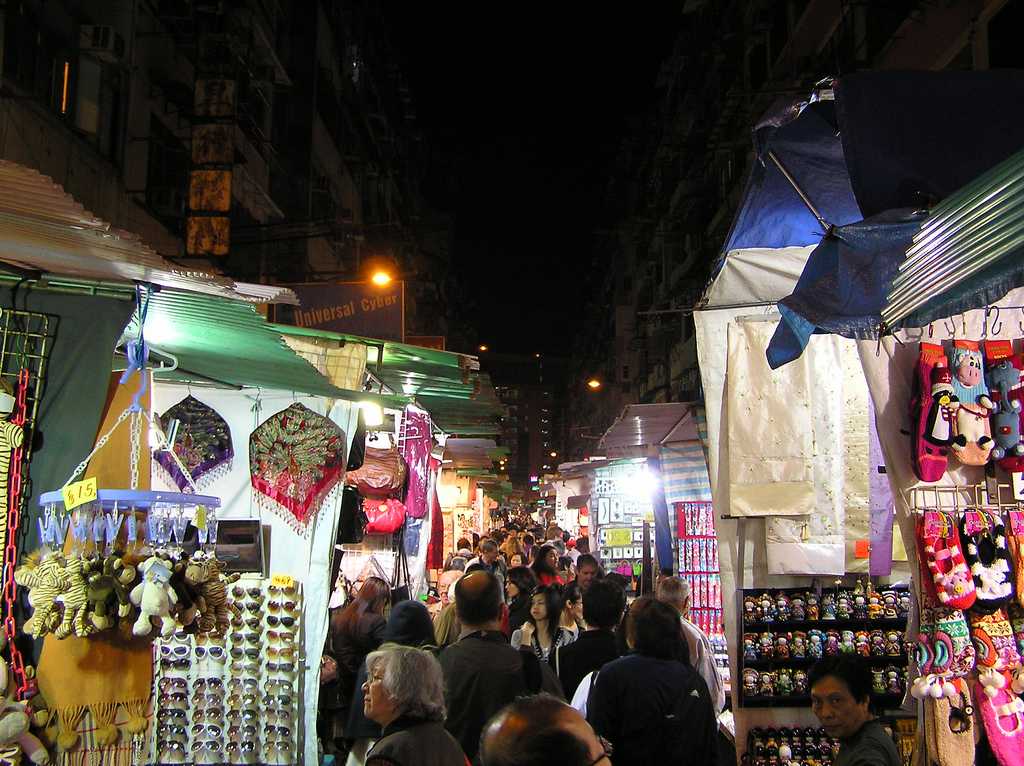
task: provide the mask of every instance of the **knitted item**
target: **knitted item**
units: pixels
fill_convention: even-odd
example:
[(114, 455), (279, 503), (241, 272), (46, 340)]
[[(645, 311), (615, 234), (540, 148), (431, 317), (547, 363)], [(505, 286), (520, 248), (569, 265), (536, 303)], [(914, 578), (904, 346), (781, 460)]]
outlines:
[(1015, 601), (1011, 600), (1007, 609), (1007, 614), (1015, 642), (1017, 647), (1018, 653), (1024, 656), (1024, 609)]
[(923, 557), (934, 586), (934, 595), (941, 606), (953, 609), (966, 609), (971, 607), (975, 600), (976, 581), (972, 581), (971, 573), (965, 560), (961, 547), (957, 528), (950, 515), (942, 512), (927, 512), (925, 516), (921, 537)]
[[(1000, 687), (994, 679), (992, 683), (978, 682), (974, 687), (976, 708), (980, 715), (989, 744), (996, 759), (1000, 766), (1020, 766), (1024, 761), (1024, 703), (1008, 686)], [(1002, 678), (996, 675), (993, 679)]]
[(929, 764), (935, 764), (939, 766), (957, 766), (961, 764), (973, 764), (975, 759), (975, 744), (973, 726), (972, 708), (968, 693), (958, 691), (953, 698), (928, 698), (924, 700), (924, 717), (925, 741)]
[(964, 546), (964, 555), (974, 579), (976, 595), (972, 610), (979, 613), (990, 613), (1006, 605), (1013, 593), (1010, 564), (1004, 524), (1000, 516), (983, 510), (965, 511), (960, 521), (960, 539)]
[(952, 424), (954, 433), (951, 449), (958, 460), (965, 465), (979, 466), (986, 464), (995, 445), (991, 437), (989, 417), (994, 407), (982, 373), (982, 357), (978, 342), (959, 340), (954, 342), (954, 349), (951, 362), (953, 393), (957, 399), (956, 416)]
[(941, 345), (926, 343), (921, 343), (919, 356), (914, 378), (910, 407), (911, 421), (913, 425), (911, 450), (914, 472), (921, 481), (934, 482), (942, 478), (946, 470), (948, 450), (952, 437), (950, 423), (953, 416), (949, 410), (937, 404), (938, 398), (933, 395), (934, 373), (937, 369), (948, 369), (948, 363)]
[(1004, 610), (999, 609), (989, 614), (970, 613), (972, 639), (976, 648), (978, 669), (989, 668), (999, 672), (1013, 671), (1020, 666), (1021, 661), (1010, 623)]
[(920, 667), (921, 672), (956, 677), (966, 676), (974, 669), (976, 654), (971, 639), (971, 634), (962, 611), (939, 608), (935, 609), (924, 608), (921, 612), (919, 641), (927, 645), (927, 667)]
[(1010, 529), (1007, 538), (1007, 546), (1014, 569), (1014, 587), (1016, 603), (1024, 607), (1024, 512), (1016, 511), (1009, 511)]

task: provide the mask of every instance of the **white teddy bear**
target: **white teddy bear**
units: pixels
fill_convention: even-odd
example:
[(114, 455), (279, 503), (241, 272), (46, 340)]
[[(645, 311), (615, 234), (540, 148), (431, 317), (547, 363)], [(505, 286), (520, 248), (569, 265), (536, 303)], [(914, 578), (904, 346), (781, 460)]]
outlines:
[(161, 625), (161, 636), (166, 637), (172, 634), (176, 627), (176, 622), (170, 613), (172, 605), (177, 604), (177, 596), (169, 583), (172, 572), (171, 564), (161, 557), (151, 556), (142, 563), (139, 569), (142, 574), (142, 581), (131, 590), (130, 601), (140, 609), (140, 614), (133, 626), (133, 634), (139, 636), (148, 635), (152, 629), (151, 617), (159, 618)]

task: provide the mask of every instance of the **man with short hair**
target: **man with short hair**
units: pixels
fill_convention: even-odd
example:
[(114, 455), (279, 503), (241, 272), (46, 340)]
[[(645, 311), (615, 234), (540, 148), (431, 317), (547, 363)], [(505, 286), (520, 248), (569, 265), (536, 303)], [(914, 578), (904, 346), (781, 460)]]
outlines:
[(585, 593), (589, 588), (593, 582), (602, 576), (601, 568), (599, 562), (593, 555), (586, 553), (579, 556), (576, 562), (576, 580), (581, 592)]
[(447, 729), (458, 740), (471, 761), (475, 758), (484, 723), (501, 708), (519, 696), (544, 690), (562, 698), (562, 689), (549, 664), (539, 661), (529, 648), (524, 651), (514, 650), (501, 630), (501, 587), (497, 578), (488, 571), (476, 571), (460, 579), (455, 587), (456, 612), (463, 629), (459, 640), (440, 654), (440, 661), (444, 675), (448, 706)]
[(706, 634), (689, 619), (691, 607), (691, 589), (689, 583), (676, 576), (669, 576), (661, 579), (658, 583), (656, 591), (656, 599), (671, 606), (679, 613), (684, 633), (688, 646), (691, 665), (701, 676), (706, 684), (717, 714), (723, 710), (725, 705), (724, 685), (716, 665), (712, 646)]
[(610, 766), (611, 762), (604, 744), (584, 718), (578, 712), (561, 701), (546, 694), (518, 699), (503, 709), (488, 722), (482, 737), (480, 754), (482, 766), (532, 766), (549, 763), (561, 766)]
[(813, 666), (808, 674), (813, 711), (829, 736), (840, 739), (840, 748), (834, 766), (899, 766), (902, 762), (893, 739), (870, 711), (872, 681), (869, 668), (858, 656), (840, 655), (822, 659)]
[(619, 623), (625, 608), (625, 594), (621, 587), (614, 582), (597, 580), (582, 595), (584, 620), (588, 628), (581, 633), (575, 642), (563, 647), (556, 648), (550, 660), (555, 667), (567, 698), (572, 699), (581, 681), (587, 674), (600, 669), (607, 663), (619, 657), (618, 643), (614, 631)]

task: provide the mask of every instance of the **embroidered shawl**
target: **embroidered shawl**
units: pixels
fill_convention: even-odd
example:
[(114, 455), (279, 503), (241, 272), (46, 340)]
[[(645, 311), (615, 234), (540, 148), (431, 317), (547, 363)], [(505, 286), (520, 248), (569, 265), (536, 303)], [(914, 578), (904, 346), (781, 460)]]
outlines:
[[(188, 470), (196, 487), (207, 486), (230, 470), (234, 454), (229, 426), (219, 414), (209, 406), (190, 395), (167, 410), (160, 418), (161, 428), (167, 433), (172, 421), (177, 420), (179, 424), (173, 445), (174, 452)], [(180, 491), (185, 492), (191, 490), (188, 481), (167, 449), (154, 454), (156, 462)]]
[(344, 432), (331, 420), (312, 411), (303, 405), (296, 403), (268, 418), (250, 435), (250, 464), (251, 482), (261, 507), (268, 507), (287, 521), (298, 533), (304, 533), (323, 502), (339, 483), (344, 473), (346, 444)]

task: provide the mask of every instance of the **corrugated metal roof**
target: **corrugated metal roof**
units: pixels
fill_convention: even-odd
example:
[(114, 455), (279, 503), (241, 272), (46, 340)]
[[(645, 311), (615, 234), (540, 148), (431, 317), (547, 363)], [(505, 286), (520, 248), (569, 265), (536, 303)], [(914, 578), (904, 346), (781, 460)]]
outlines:
[(698, 440), (698, 434), (691, 404), (687, 403), (628, 404), (618, 418), (606, 432), (597, 447), (605, 451), (609, 457), (624, 456), (642, 448), (680, 441)]
[(494, 461), (495, 451), (499, 449), (493, 439), (473, 438), (449, 438), (446, 442), (443, 456), (445, 460), (451, 460), (456, 469), (485, 469), (490, 470)]
[(990, 170), (935, 207), (916, 234), (891, 288), (886, 305), (880, 313), (884, 322), (890, 328), (937, 296), (951, 290), (998, 260), (1020, 251), (1024, 244), (1024, 149)]
[[(270, 326), (251, 304), (226, 298), (166, 290), (150, 295), (145, 324), (145, 339), (154, 351), (174, 355), (183, 377), (192, 376), (231, 386), (276, 389), (350, 400), (378, 400), (389, 406), (404, 406), (405, 397), (385, 397), (337, 388), (306, 361), (288, 347), (280, 334)], [(138, 315), (137, 311), (125, 334), (127, 338), (138, 337)], [(164, 378), (172, 377), (175, 373), (155, 373)]]
[(0, 187), (5, 191), (0, 197), (0, 229), (4, 234), (4, 246), (0, 251), (0, 260), (23, 268), (52, 274), (104, 281), (149, 283), (163, 287), (260, 303), (271, 302), (299, 304), (293, 290), (277, 286), (240, 283), (225, 277), (198, 270), (181, 269), (162, 257), (135, 235), (116, 228), (87, 210), (53, 180), (32, 169), (0, 159)]

